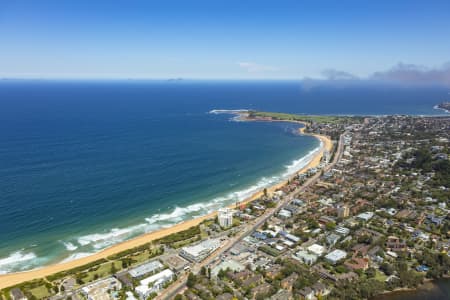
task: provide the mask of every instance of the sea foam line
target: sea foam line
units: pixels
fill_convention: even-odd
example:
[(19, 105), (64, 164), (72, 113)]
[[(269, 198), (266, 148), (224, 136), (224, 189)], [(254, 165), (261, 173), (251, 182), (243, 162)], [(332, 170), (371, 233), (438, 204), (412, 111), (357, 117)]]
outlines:
[[(294, 160), (288, 165), (285, 166), (286, 171), (279, 175), (268, 177), (263, 177), (255, 184), (244, 189), (231, 192), (223, 196), (217, 197), (209, 201), (196, 203), (184, 207), (176, 206), (171, 212), (154, 214), (144, 219), (147, 222), (124, 228), (113, 228), (106, 232), (89, 234), (78, 237), (76, 240), (62, 242), (67, 251), (72, 252), (63, 262), (74, 260), (83, 257), (87, 256), (113, 245), (124, 241), (141, 234), (172, 226), (185, 220), (202, 216), (217, 210), (222, 207), (240, 201), (245, 200), (264, 188), (270, 187), (287, 179), (305, 167), (321, 149), (324, 146), (322, 140), (319, 146), (298, 159)], [(35, 266), (37, 258), (34, 253), (25, 253), (21, 250), (12, 254), (8, 257), (0, 260), (0, 273), (7, 273), (13, 271), (26, 269), (30, 266)], [(248, 111), (246, 110), (231, 110), (233, 111), (216, 110), (209, 113), (234, 113)], [(78, 248), (81, 252), (74, 252)], [(49, 258), (41, 258), (46, 261)]]
[(280, 175), (269, 177), (263, 177), (255, 184), (247, 188), (240, 190), (231, 192), (223, 196), (217, 197), (205, 202), (195, 203), (184, 207), (180, 206), (175, 206), (170, 212), (153, 214), (153, 215), (144, 219), (147, 222), (124, 228), (114, 228), (106, 232), (100, 233), (95, 233), (82, 236), (77, 239), (77, 243), (82, 247), (90, 247), (96, 251), (100, 250), (133, 237), (137, 235), (172, 226), (185, 220), (205, 215), (217, 210), (222, 207), (240, 201), (245, 200), (264, 188), (270, 187), (287, 179), (307, 165), (313, 157), (322, 148), (322, 142), (321, 145), (300, 158), (291, 162), (291, 164), (285, 166), (286, 171)]
[(30, 261), (34, 260), (38, 257), (32, 252), (25, 252), (24, 250), (20, 250), (10, 254), (8, 257), (0, 259), (0, 274), (5, 274), (10, 272), (14, 270), (26, 268), (30, 263)]

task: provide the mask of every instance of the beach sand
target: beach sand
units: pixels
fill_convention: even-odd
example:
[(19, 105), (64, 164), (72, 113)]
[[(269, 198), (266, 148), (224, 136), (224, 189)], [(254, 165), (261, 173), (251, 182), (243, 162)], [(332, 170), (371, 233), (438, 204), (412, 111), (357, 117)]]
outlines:
[[(0, 275), (0, 289), (15, 285), (23, 282), (45, 277), (52, 274), (77, 267), (78, 267), (109, 256), (144, 244), (174, 233), (185, 230), (200, 223), (204, 220), (214, 218), (217, 212), (213, 212), (204, 216), (182, 222), (171, 227), (158, 230), (144, 234), (132, 239), (114, 245), (99, 252), (83, 258), (76, 259), (72, 261), (46, 266), (41, 268), (28, 271)], [(310, 168), (317, 167), (320, 163), (325, 150), (331, 152), (333, 145), (332, 141), (328, 137), (315, 134), (309, 134), (321, 140), (322, 148), (316, 154), (310, 162), (295, 174), (305, 173)], [(241, 204), (250, 202), (262, 196), (263, 189), (245, 200), (240, 202)], [(271, 193), (287, 184), (287, 180), (267, 189), (268, 192)], [(299, 129), (302, 134), (304, 134), (304, 127)], [(234, 208), (235, 205), (229, 205)]]

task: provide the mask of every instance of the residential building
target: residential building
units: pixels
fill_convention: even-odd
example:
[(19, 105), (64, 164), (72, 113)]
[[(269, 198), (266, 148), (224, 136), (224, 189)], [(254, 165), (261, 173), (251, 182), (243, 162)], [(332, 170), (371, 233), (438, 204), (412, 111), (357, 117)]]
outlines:
[(88, 300), (106, 299), (110, 299), (110, 291), (117, 291), (121, 289), (122, 285), (119, 280), (113, 277), (108, 277), (110, 278), (103, 279), (92, 283), (88, 285), (83, 287), (81, 290)]
[(332, 264), (335, 264), (340, 261), (346, 258), (347, 254), (346, 252), (342, 250), (337, 249), (329, 253), (324, 258)]
[(280, 284), (283, 289), (288, 291), (292, 291), (294, 284), (297, 280), (299, 276), (298, 275), (298, 274), (294, 272), (290, 275), (282, 280)]
[(387, 239), (386, 244), (386, 248), (391, 251), (405, 251), (407, 246), (405, 241), (395, 236), (389, 236)]
[(337, 216), (340, 218), (347, 218), (349, 216), (350, 212), (349, 206), (348, 205), (344, 205), (337, 208)]
[(287, 219), (292, 217), (292, 215), (291, 211), (285, 209), (281, 209), (278, 214), (278, 218), (279, 217), (283, 219)]
[(325, 247), (322, 246), (317, 244), (314, 244), (310, 246), (306, 249), (311, 253), (314, 254), (320, 257), (321, 256), (325, 253)]
[(136, 293), (137, 292), (141, 299), (147, 299), (150, 294), (155, 293), (162, 289), (165, 284), (173, 279), (174, 273), (170, 269), (166, 269), (156, 274), (151, 276), (140, 281), (140, 285), (135, 288)]
[(163, 268), (164, 266), (157, 260), (156, 260), (141, 265), (130, 270), (129, 273), (131, 277), (135, 278), (140, 277), (146, 274), (151, 273), (152, 273)]
[(223, 208), (218, 210), (218, 221), (219, 225), (223, 228), (228, 228), (232, 226), (233, 224), (233, 213), (231, 209), (227, 208)]
[(303, 250), (299, 250), (294, 256), (293, 254), (293, 258), (298, 260), (308, 265), (312, 265), (313, 264), (317, 261), (318, 257), (317, 255), (309, 253), (309, 252)]
[(314, 289), (313, 291), (310, 287), (306, 287), (304, 288), (298, 292), (300, 296), (300, 299), (310, 300), (314, 299)]
[(180, 253), (180, 257), (181, 256), (192, 262), (199, 262), (203, 260), (208, 256), (214, 251), (219, 248), (221, 244), (219, 240), (217, 239), (209, 239), (196, 244), (197, 245), (183, 247)]
[(361, 220), (366, 222), (370, 220), (374, 215), (374, 213), (372, 212), (364, 212), (366, 213), (362, 213), (358, 215), (357, 214), (357, 218)]
[(23, 293), (19, 288), (13, 288), (10, 292), (11, 298), (14, 300), (27, 300), (26, 296)]

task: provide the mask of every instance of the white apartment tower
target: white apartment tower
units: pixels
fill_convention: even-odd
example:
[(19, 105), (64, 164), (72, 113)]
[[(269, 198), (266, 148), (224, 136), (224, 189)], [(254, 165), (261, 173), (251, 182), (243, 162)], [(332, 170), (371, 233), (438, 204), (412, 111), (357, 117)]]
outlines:
[(219, 225), (223, 228), (227, 228), (232, 226), (233, 222), (233, 214), (231, 209), (227, 208), (223, 208), (218, 210), (218, 219)]

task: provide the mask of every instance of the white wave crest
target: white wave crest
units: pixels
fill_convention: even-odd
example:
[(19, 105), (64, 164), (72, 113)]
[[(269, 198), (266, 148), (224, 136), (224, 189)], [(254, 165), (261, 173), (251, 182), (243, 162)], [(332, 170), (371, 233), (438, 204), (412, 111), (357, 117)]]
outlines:
[(93, 254), (94, 253), (86, 252), (78, 252), (80, 253), (75, 253), (71, 255), (65, 259), (61, 261), (62, 263), (67, 262), (78, 259), (85, 257), (86, 257)]
[(27, 265), (32, 261), (36, 259), (36, 255), (32, 252), (25, 253), (24, 249), (10, 254), (8, 257), (0, 259), (0, 274), (5, 274), (14, 270), (26, 268)]
[(81, 246), (85, 246), (90, 244), (99, 242), (107, 244), (111, 241), (113, 242), (117, 240), (122, 240), (128, 237), (137, 229), (139, 229), (145, 225), (140, 223), (139, 225), (133, 226), (126, 228), (112, 228), (109, 232), (103, 233), (96, 233), (83, 236), (78, 238), (78, 242)]
[(70, 242), (62, 242), (64, 246), (66, 249), (66, 250), (70, 251), (74, 251), (79, 247)]
[(292, 161), (292, 163), (286, 166), (286, 171), (282, 174), (283, 179), (290, 177), (303, 168), (309, 163), (318, 152), (320, 152), (323, 146), (323, 142), (321, 140), (320, 145), (320, 146), (312, 150), (306, 155), (302, 157), (297, 160)]
[(235, 109), (231, 110), (223, 109), (216, 109), (209, 111), (209, 114), (229, 114), (244, 113), (250, 111), (247, 109)]
[[(231, 192), (223, 196), (217, 197), (206, 202), (196, 203), (184, 207), (177, 206), (167, 213), (157, 213), (144, 219), (147, 222), (124, 228), (115, 228), (103, 233), (95, 233), (82, 236), (77, 239), (77, 243), (84, 249), (91, 249), (87, 251), (98, 251), (143, 233), (149, 232), (163, 228), (169, 227), (188, 219), (202, 216), (217, 210), (222, 207), (246, 199), (264, 188), (269, 187), (282, 181), (288, 178), (307, 165), (313, 157), (321, 149), (322, 145), (312, 150), (306, 155), (286, 166), (286, 171), (279, 176), (265, 177), (261, 178), (257, 183), (242, 190)], [(75, 260), (80, 253), (75, 253), (67, 259)], [(65, 243), (67, 249), (69, 245), (76, 246), (71, 243)]]

